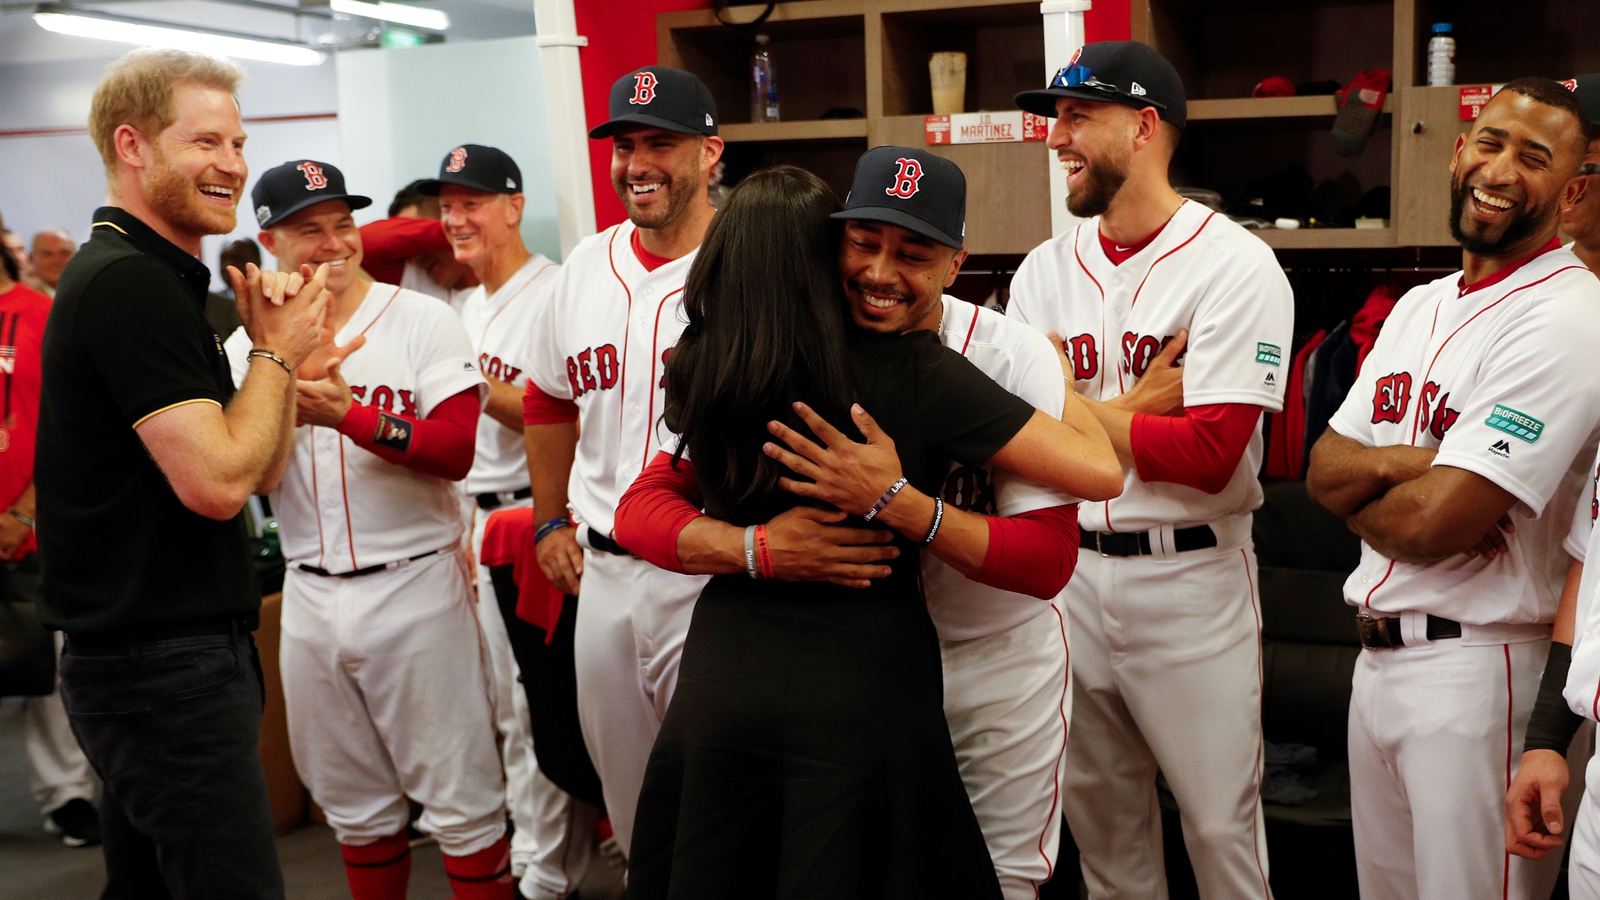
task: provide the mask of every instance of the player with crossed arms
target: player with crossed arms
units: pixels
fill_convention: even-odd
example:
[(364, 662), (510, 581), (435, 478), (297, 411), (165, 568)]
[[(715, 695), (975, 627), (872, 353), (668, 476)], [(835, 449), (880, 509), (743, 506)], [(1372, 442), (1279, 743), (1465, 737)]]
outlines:
[[(1260, 617), (1250, 515), (1260, 504), (1261, 412), (1280, 408), (1292, 319), (1291, 291), (1269, 247), (1225, 217), (1179, 197), (1168, 183), (1168, 166), (1186, 121), (1186, 99), (1176, 70), (1150, 47), (1131, 41), (1091, 43), (1042, 90), (1017, 95), (1022, 109), (1056, 118), (1047, 142), (1067, 172), (1068, 210), (1089, 220), (1030, 252), (1014, 277), (1008, 316), (1063, 337), (1079, 392), (1104, 426), (1127, 472), (1125, 491), (1116, 500), (1079, 506), (1083, 554), (1063, 597), (1071, 620), (1074, 691), (1062, 803), (1092, 898), (1148, 898), (1166, 895), (1156, 773), (1164, 774), (1181, 810), (1184, 837), (1202, 898), (1269, 898), (1266, 849), (1259, 795), (1262, 772)], [(1172, 362), (1184, 353), (1181, 384)]]
[(711, 173), (722, 152), (710, 90), (688, 73), (654, 65), (623, 76), (611, 87), (609, 120), (589, 132), (592, 138), (612, 138), (611, 180), (629, 220), (583, 240), (564, 261), (551, 297), (533, 325), (524, 423), (535, 508), (543, 523), (536, 528), (537, 559), (553, 586), (579, 598), (574, 639), (579, 721), (602, 788), (618, 846), (626, 855), (648, 755), (676, 684), (679, 659), (694, 603), (707, 579), (666, 572), (632, 556), (613, 540), (613, 515), (623, 492), (671, 435), (662, 424), (664, 361), (685, 325), (681, 310), (683, 281), (714, 213), (706, 195)]
[[(521, 170), (510, 156), (495, 148), (469, 144), (453, 148), (441, 161), (438, 179), (418, 185), (420, 194), (438, 197), (443, 229), (458, 262), (469, 265), (480, 284), (466, 292), (459, 313), (490, 389), (484, 413), (478, 420), (475, 460), (462, 486), (462, 510), (473, 561), (480, 559), (485, 522), (493, 509), (530, 507), (532, 496), (524, 447), (522, 400), (528, 366), (528, 336), (535, 314), (547, 303), (559, 266), (525, 247), (519, 228), (525, 202)], [(491, 662), (494, 711), (507, 784), (507, 801), (515, 827), (511, 848), (514, 875), (521, 881), (523, 895), (534, 900), (563, 897), (580, 880), (587, 865), (596, 814), (591, 808), (575, 813), (572, 800), (538, 770), (531, 733), (528, 702), (487, 567), (477, 564), (478, 618)]]
[[(477, 418), (488, 391), (457, 315), (434, 298), (370, 280), (361, 269), (361, 241), (351, 213), (371, 200), (346, 193), (342, 173), (322, 161), (294, 160), (263, 173), (252, 192), (262, 245), (287, 269), (326, 264), (330, 294), (324, 354), (299, 366), (296, 433), (287, 472), (272, 496), (287, 564), (280, 651), (291, 747), (297, 770), (336, 832), (354, 900), (396, 900), (405, 896), (411, 861), (406, 831), (410, 797), (424, 806), (417, 827), (437, 838), (456, 900), (510, 900), (513, 894), (506, 826), (505, 793), (464, 548), (457, 487), (472, 465)], [(225, 345), (237, 379), (243, 377), (251, 342), (240, 330)]]
[(1587, 117), (1576, 98), (1558, 82), (1527, 77), (1509, 82), (1484, 108), (1451, 157), (1451, 231), (1463, 250), (1463, 271), (1407, 292), (1391, 314), (1348, 396), (1313, 451), (1306, 484), (1313, 498), (1342, 516), (1363, 540), (1362, 561), (1345, 584), (1345, 598), (1357, 608), (1363, 647), (1354, 676), (1349, 735), (1354, 835), (1361, 893), (1368, 898), (1548, 897), (1560, 854), (1534, 862), (1508, 854), (1503, 804), (1546, 661), (1568, 557), (1561, 549), (1600, 437), (1600, 384), (1592, 376), (1592, 348), (1600, 343), (1600, 283), (1556, 238), (1559, 203), (1578, 189), (1574, 176), (1587, 148)]

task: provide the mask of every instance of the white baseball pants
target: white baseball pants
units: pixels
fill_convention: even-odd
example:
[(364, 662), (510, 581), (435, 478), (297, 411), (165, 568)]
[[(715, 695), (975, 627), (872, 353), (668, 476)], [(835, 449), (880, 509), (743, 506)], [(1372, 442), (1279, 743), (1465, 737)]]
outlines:
[[(95, 800), (92, 768), (71, 730), (59, 693), (55, 692), (48, 695), (22, 698), (25, 749), (31, 767), (30, 787), (41, 812), (45, 817), (74, 799)], [(55, 635), (58, 657), (64, 635), (58, 631)]]
[(574, 637), (578, 713), (585, 743), (601, 781), (607, 812), (623, 854), (629, 852), (637, 802), (650, 752), (675, 688), (682, 650), (696, 600), (708, 578), (667, 572), (641, 560), (584, 549), (584, 565)]
[(342, 843), (360, 845), (400, 832), (408, 821), (408, 796), (425, 807), (416, 827), (435, 837), (446, 855), (468, 855), (491, 845), (505, 833), (505, 789), (496, 745), (480, 635), (463, 551), (453, 545), (437, 554), (381, 572), (354, 578), (327, 577), (301, 571), (291, 564), (286, 574), (280, 655), (292, 755), (298, 771)]
[(1355, 670), (1349, 722), (1349, 756), (1355, 847), (1360, 891), (1364, 900), (1451, 900), (1492, 897), (1513, 900), (1546, 900), (1555, 882), (1562, 854), (1555, 852), (1539, 863), (1509, 855), (1505, 845), (1505, 796), (1522, 754), (1522, 742), (1549, 649), (1548, 639), (1496, 644), (1474, 639), (1470, 625), (1464, 639), (1423, 640), (1400, 648), (1362, 651)]
[(1600, 900), (1600, 767), (1600, 753), (1596, 753), (1596, 728), (1593, 722), (1585, 722), (1568, 754), (1569, 769), (1574, 786), (1578, 787), (1581, 800), (1574, 812), (1571, 802), (1573, 790), (1563, 797), (1563, 808), (1567, 815), (1569, 841), (1571, 846), (1568, 868), (1568, 889), (1571, 900)]
[(1036, 900), (1039, 885), (1050, 879), (1054, 869), (1061, 828), (1060, 788), (1065, 768), (1065, 749), (1072, 702), (1066, 617), (1057, 604), (1042, 602), (1039, 616), (999, 633), (960, 642), (941, 641), (945, 691), (944, 706), (961, 775), (994, 863), (1006, 900)]
[(1072, 725), (1062, 805), (1080, 853), (1088, 895), (1096, 900), (1163, 900), (1167, 897), (1160, 812), (1155, 784), (1158, 769), (1164, 775), (1179, 805), (1184, 836), (1202, 898), (1220, 900), (1269, 897), (1267, 851), (1259, 794), (1262, 769), (1260, 613), (1253, 546), (1194, 550), (1162, 558), (1107, 558), (1085, 549), (1064, 595), (1070, 618), (1073, 680)]

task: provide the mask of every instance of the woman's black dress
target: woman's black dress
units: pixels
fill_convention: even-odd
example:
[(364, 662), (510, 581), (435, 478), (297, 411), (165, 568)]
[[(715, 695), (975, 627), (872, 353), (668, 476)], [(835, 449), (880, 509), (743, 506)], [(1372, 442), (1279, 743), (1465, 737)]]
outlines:
[[(636, 817), (629, 874), (629, 897), (656, 900), (915, 898), (999, 898), (1001, 893), (987, 849), (960, 778), (942, 707), (942, 671), (936, 635), (919, 590), (919, 548), (902, 537), (892, 575), (867, 589), (717, 576), (702, 591), (686, 641), (675, 695), (649, 760)], [(854, 334), (855, 386), (862, 405), (894, 440), (906, 476), (921, 492), (935, 494), (952, 460), (975, 467), (987, 462), (1029, 419), (1034, 411), (924, 331), (902, 336)], [(770, 499), (770, 515), (794, 505), (793, 496), (781, 492)]]

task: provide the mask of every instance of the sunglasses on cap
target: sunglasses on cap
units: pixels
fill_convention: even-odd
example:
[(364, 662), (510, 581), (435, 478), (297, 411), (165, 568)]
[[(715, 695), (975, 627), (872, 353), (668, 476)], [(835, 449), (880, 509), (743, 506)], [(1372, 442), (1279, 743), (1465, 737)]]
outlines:
[[(1119, 97), (1133, 99), (1130, 94), (1115, 85), (1098, 80), (1091, 69), (1081, 64), (1075, 64), (1059, 69), (1050, 84), (1050, 88), (1085, 88), (1115, 95)], [(1160, 109), (1165, 109), (1165, 105), (1140, 96), (1137, 100)]]

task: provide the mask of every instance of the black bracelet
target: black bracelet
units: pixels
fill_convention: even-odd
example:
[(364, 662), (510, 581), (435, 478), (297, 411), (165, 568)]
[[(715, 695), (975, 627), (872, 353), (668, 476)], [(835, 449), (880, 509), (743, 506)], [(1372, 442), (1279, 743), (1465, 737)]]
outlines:
[(935, 513), (930, 530), (922, 541), (920, 546), (927, 547), (934, 541), (942, 523), (942, 519), (944, 514), (944, 501), (939, 497), (935, 497)]
[(1537, 696), (1525, 734), (1524, 752), (1535, 750), (1551, 750), (1565, 756), (1584, 717), (1572, 712), (1565, 701), (1563, 694), (1571, 661), (1572, 646), (1552, 641), (1549, 653)]
[(546, 521), (536, 528), (534, 540), (535, 546), (550, 534), (563, 527), (574, 527), (569, 517), (563, 516)]

